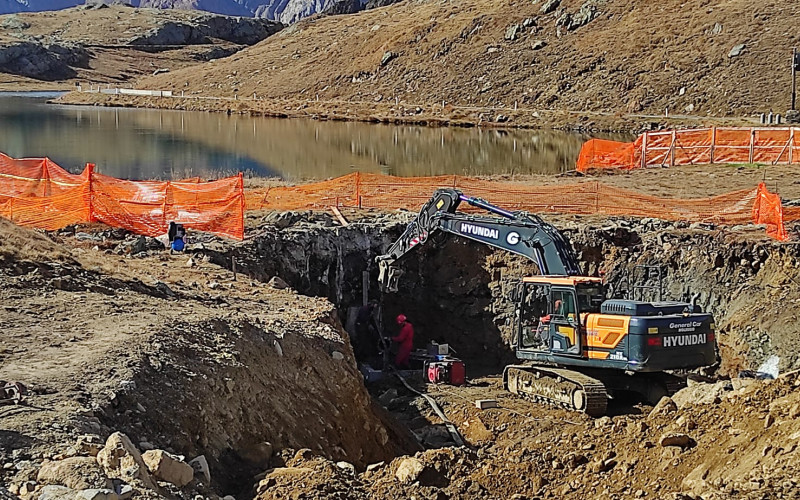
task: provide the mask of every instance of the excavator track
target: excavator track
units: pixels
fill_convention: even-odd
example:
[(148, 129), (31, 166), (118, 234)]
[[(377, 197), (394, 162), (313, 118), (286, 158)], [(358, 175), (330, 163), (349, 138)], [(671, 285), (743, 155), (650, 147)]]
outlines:
[(512, 365), (505, 368), (504, 375), (504, 384), (507, 390), (535, 402), (541, 402), (575, 411), (583, 412), (591, 416), (601, 416), (605, 414), (607, 406), (608, 395), (604, 384), (599, 380), (572, 370), (533, 365)]

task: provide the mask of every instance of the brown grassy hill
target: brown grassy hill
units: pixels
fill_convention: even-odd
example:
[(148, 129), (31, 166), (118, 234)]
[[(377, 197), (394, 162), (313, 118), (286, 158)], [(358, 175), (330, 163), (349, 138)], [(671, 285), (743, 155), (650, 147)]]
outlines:
[[(193, 94), (223, 96), (258, 96), (273, 98), (358, 101), (379, 106), (395, 105), (395, 96), (406, 103), (434, 105), (444, 101), (457, 106), (512, 107), (592, 112), (663, 114), (668, 106), (671, 112), (707, 116), (742, 116), (771, 109), (782, 112), (789, 107), (789, 63), (792, 44), (800, 44), (796, 21), (800, 16), (800, 3), (790, 0), (769, 0), (757, 3), (745, 0), (687, 2), (679, 0), (646, 1), (640, 0), (565, 0), (552, 12), (542, 15), (543, 3), (526, 0), (466, 0), (458, 2), (410, 1), (357, 14), (309, 19), (233, 56), (188, 69), (141, 80), (140, 86), (150, 88), (175, 88)], [(593, 18), (586, 26), (571, 27), (582, 14)], [(733, 47), (744, 44), (740, 55), (731, 57)]]

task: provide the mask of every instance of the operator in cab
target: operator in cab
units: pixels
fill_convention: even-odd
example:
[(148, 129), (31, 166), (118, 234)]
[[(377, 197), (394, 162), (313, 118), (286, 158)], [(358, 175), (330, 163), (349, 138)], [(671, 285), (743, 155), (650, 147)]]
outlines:
[(413, 348), (413, 344), (414, 330), (413, 325), (409, 322), (404, 314), (399, 314), (396, 318), (396, 322), (400, 327), (400, 331), (398, 335), (392, 338), (392, 341), (399, 344), (399, 348), (394, 363), (396, 368), (401, 368), (408, 369), (410, 354)]

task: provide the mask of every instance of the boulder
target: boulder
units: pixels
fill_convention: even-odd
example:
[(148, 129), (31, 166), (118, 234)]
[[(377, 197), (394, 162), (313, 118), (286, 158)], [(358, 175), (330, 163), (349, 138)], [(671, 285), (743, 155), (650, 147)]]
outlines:
[(99, 436), (91, 434), (78, 436), (75, 448), (78, 454), (92, 457), (96, 457), (99, 452), (104, 446), (102, 439)]
[(237, 452), (240, 458), (255, 467), (263, 470), (269, 468), (269, 464), (273, 454), (273, 447), (271, 443), (267, 442), (259, 442), (261, 443), (247, 444), (241, 447)]
[(92, 457), (72, 457), (59, 461), (44, 461), (37, 475), (37, 483), (42, 484), (58, 485), (77, 490), (93, 488), (104, 488), (110, 485), (104, 471)]
[(277, 276), (274, 276), (268, 283), (269, 286), (275, 289), (279, 289), (280, 290), (284, 289), (289, 288), (289, 286), (284, 280)]
[(105, 447), (99, 452), (96, 458), (97, 462), (105, 471), (108, 476), (122, 479), (126, 481), (137, 480), (141, 481), (142, 485), (151, 489), (157, 489), (150, 476), (139, 452), (125, 434), (116, 431), (107, 439)]
[(156, 478), (168, 482), (177, 486), (182, 487), (191, 482), (194, 476), (194, 469), (188, 464), (182, 461), (182, 459), (163, 450), (148, 450), (141, 456), (148, 469)]
[(680, 410), (690, 404), (711, 404), (720, 402), (725, 392), (732, 389), (731, 383), (727, 381), (720, 381), (713, 384), (700, 383), (684, 388), (673, 395), (672, 399)]
[(201, 455), (189, 461), (189, 465), (193, 468), (194, 472), (202, 475), (205, 481), (206, 486), (211, 485), (211, 478), (209, 465), (204, 455)]
[(746, 48), (746, 44), (736, 44), (731, 50), (728, 55), (729, 58), (733, 58), (738, 56), (742, 54)]
[(75, 500), (119, 500), (118, 496), (113, 490), (109, 489), (85, 489), (78, 492), (75, 496)]
[(682, 448), (688, 448), (693, 446), (696, 444), (695, 440), (688, 435), (683, 433), (668, 433), (661, 436), (659, 442), (662, 447), (675, 446)]
[(395, 473), (395, 477), (402, 483), (406, 484), (411, 483), (417, 480), (424, 469), (423, 463), (419, 460), (412, 457), (402, 459)]
[(38, 493), (38, 500), (75, 500), (76, 491), (72, 489), (64, 486), (56, 485), (47, 485), (40, 489)]
[(656, 405), (650, 413), (648, 418), (652, 418), (659, 415), (663, 415), (675, 412), (678, 408), (675, 402), (668, 396), (664, 396)]

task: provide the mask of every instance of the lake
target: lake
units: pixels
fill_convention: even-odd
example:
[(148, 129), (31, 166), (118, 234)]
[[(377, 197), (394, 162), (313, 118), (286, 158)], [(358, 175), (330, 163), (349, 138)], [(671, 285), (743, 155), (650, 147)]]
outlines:
[(481, 129), (477, 128), (437, 128), (414, 126), (270, 118), (198, 112), (54, 105), (46, 102), (57, 94), (49, 93), (0, 93), (0, 151), (13, 157), (48, 157), (70, 171), (79, 172), (87, 162), (96, 163), (98, 172), (116, 177), (141, 180), (154, 179), (176, 179), (194, 176), (213, 178), (245, 171), (248, 175), (272, 177), (293, 181), (330, 178), (355, 171), (381, 173), (402, 176), (558, 173), (574, 169), (580, 146), (590, 135), (555, 131)]

